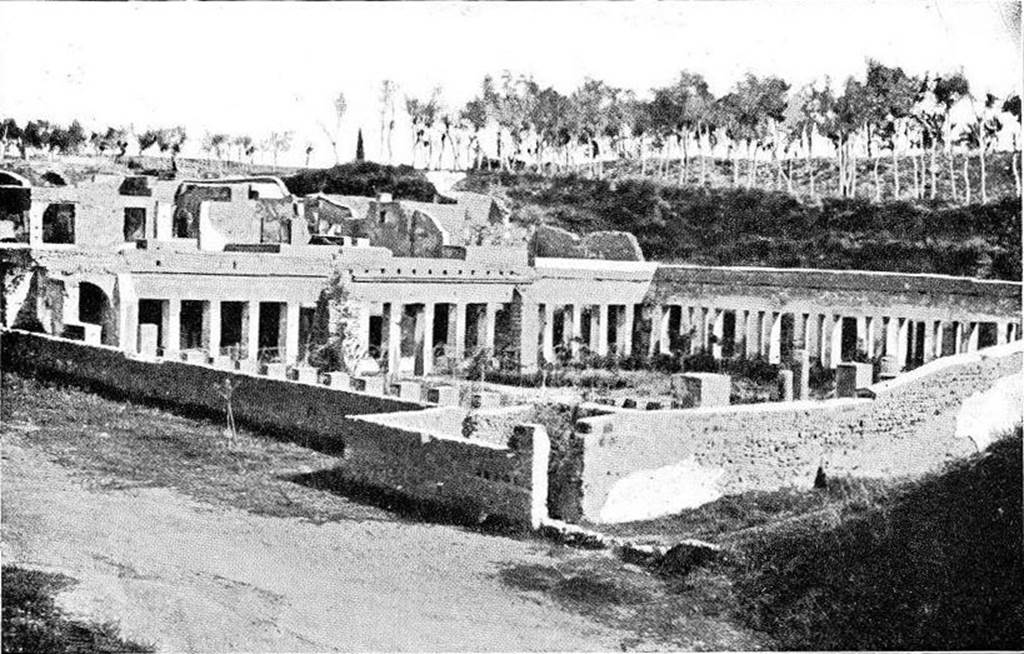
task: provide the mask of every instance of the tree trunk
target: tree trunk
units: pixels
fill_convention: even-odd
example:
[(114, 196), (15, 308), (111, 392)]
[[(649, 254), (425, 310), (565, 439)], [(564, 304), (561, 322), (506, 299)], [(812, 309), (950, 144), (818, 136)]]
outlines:
[(1016, 193), (1018, 197), (1021, 196), (1021, 181), (1020, 170), (1018, 164), (1018, 159), (1020, 155), (1020, 151), (1011, 150), (1011, 164)]
[(971, 188), (969, 174), (969, 152), (966, 152), (963, 161), (964, 196), (964, 203), (969, 205), (971, 202)]
[(951, 188), (951, 195), (954, 202), (959, 198), (959, 195), (956, 180), (954, 154), (952, 146), (951, 144), (948, 148), (947, 158), (947, 165)]
[(880, 158), (879, 153), (876, 152), (874, 158), (873, 173), (875, 189), (875, 201), (880, 202), (882, 198), (882, 193), (881, 182), (879, 174), (879, 166)]
[(982, 203), (988, 203), (987, 186), (986, 159), (985, 154), (985, 143), (983, 142), (979, 151), (980, 175), (980, 190)]
[(899, 170), (898, 157), (895, 142), (895, 138), (894, 140), (892, 150), (892, 162), (893, 184), (893, 198), (897, 200), (900, 198), (900, 183)]
[(679, 146), (679, 164), (680, 166), (678, 178), (678, 185), (683, 186), (686, 182), (687, 177), (688, 151), (688, 134), (684, 131), (677, 135), (677, 143)]
[(930, 195), (931, 199), (935, 199), (937, 195), (937, 181), (938, 177), (937, 168), (938, 168), (937, 161), (937, 146), (933, 143), (930, 155), (931, 188)]
[(711, 153), (704, 153), (704, 147), (705, 139), (707, 136), (705, 126), (699, 125), (698, 132), (700, 141), (699, 144), (699, 151), (701, 155), (701, 175), (700, 182), (702, 187), (707, 184), (707, 160)]
[(747, 143), (748, 167), (748, 171), (746, 188), (749, 189), (753, 188), (756, 180), (756, 149), (752, 150), (750, 140)]

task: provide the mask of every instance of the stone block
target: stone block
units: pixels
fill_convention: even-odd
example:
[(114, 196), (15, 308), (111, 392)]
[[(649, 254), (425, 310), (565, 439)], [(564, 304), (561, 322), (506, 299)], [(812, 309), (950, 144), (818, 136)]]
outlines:
[(632, 398), (625, 398), (622, 403), (622, 408), (629, 409), (633, 409), (637, 408), (637, 401)]
[(501, 394), (487, 391), (483, 391), (472, 395), (471, 407), (476, 408), (495, 408), (501, 406)]
[(363, 358), (354, 363), (352, 374), (353, 377), (360, 376), (364, 377), (376, 375), (380, 373), (380, 367), (377, 361), (371, 358)]
[(93, 345), (98, 345), (102, 344), (102, 326), (97, 324), (87, 323), (81, 323), (83, 330), (83, 339), (85, 343)]
[(836, 368), (836, 393), (837, 397), (847, 398), (856, 397), (858, 389), (866, 388), (873, 383), (873, 365), (869, 363), (844, 362), (838, 364)]
[(222, 355), (211, 357), (211, 364), (216, 368), (226, 370), (235, 370), (236, 366), (235, 362), (231, 357)]
[(792, 370), (780, 370), (778, 374), (778, 379), (779, 397), (780, 401), (787, 402), (793, 401), (794, 395), (794, 374)]
[(882, 380), (889, 380), (898, 376), (901, 371), (902, 367), (899, 363), (897, 356), (888, 354), (882, 357), (880, 364), (879, 379)]
[(138, 345), (139, 353), (145, 356), (154, 357), (157, 355), (159, 326), (151, 323), (141, 323), (138, 327)]
[(333, 388), (347, 390), (351, 387), (351, 377), (347, 372), (339, 371), (330, 372), (324, 373), (323, 378), (327, 385)]
[(207, 364), (209, 360), (209, 356), (205, 351), (199, 350), (188, 350), (183, 353), (185, 362), (196, 364)]
[(793, 374), (793, 392), (794, 398), (801, 400), (807, 400), (810, 396), (810, 385), (809, 381), (810, 365), (809, 354), (807, 350), (803, 349), (793, 349), (791, 355), (791, 367)]
[(671, 380), (673, 396), (681, 408), (728, 406), (730, 404), (731, 382), (730, 376), (712, 373), (681, 373), (673, 375)]
[(426, 401), (443, 406), (458, 406), (460, 403), (460, 396), (458, 387), (445, 385), (446, 386), (435, 386), (426, 390)]
[(291, 372), (291, 378), (298, 382), (314, 384), (318, 383), (319, 377), (319, 372), (317, 368), (310, 366), (301, 365), (292, 367)]
[(389, 388), (390, 394), (404, 400), (420, 402), (422, 398), (422, 385), (420, 382), (404, 380), (391, 383)]
[(253, 359), (239, 359), (234, 362), (237, 370), (241, 372), (253, 374), (259, 374), (261, 367), (260, 361)]
[(282, 362), (272, 362), (266, 364), (264, 372), (265, 376), (281, 379), (287, 379), (287, 365)]
[(656, 401), (647, 401), (645, 404), (645, 410), (662, 410), (663, 406), (662, 402)]
[(362, 392), (375, 395), (384, 395), (384, 378), (377, 376), (367, 376), (365, 377), (353, 377), (351, 381), (353, 389)]

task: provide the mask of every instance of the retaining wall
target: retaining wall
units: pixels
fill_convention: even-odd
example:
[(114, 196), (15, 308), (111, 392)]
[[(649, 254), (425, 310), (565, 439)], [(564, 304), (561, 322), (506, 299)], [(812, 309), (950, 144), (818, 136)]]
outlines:
[(318, 385), (217, 369), (203, 364), (129, 357), (118, 349), (16, 330), (0, 330), (3, 367), (105, 387), (132, 398), (158, 401), (189, 409), (223, 413), (226, 402), (218, 391), (227, 379), (233, 384), (232, 407), (236, 419), (243, 424), (315, 439), (317, 448), (338, 455), (340, 479), (383, 488), (417, 499), (451, 505), (461, 511), (493, 516), (511, 523), (539, 525), (547, 494), (548, 439), (542, 427), (519, 426), (505, 445), (459, 438), (416, 427), (402, 428), (359, 418), (374, 414), (419, 411), (429, 405)]
[(1021, 371), (1021, 342), (1010, 345), (938, 360), (892, 382), (874, 386), (875, 399), (850, 399), (750, 405), (723, 408), (656, 411), (614, 410), (610, 414), (578, 420), (576, 430), (584, 444), (579, 511), (586, 520), (610, 522), (650, 517), (654, 506), (670, 512), (701, 505), (722, 495), (754, 490), (772, 490), (787, 486), (811, 487), (820, 466), (827, 474), (884, 477), (921, 473), (975, 450), (971, 440), (955, 436), (958, 410), (967, 397), (992, 386), (999, 379)]

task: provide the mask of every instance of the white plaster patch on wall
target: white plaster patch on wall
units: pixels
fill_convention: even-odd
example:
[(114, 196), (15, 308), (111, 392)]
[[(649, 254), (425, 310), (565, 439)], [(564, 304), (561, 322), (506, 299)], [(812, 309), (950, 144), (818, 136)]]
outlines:
[(726, 471), (721, 468), (700, 467), (693, 456), (680, 462), (659, 468), (632, 473), (615, 483), (600, 511), (600, 523), (615, 523), (655, 518), (695, 508), (718, 499), (723, 494), (718, 483)]
[(996, 439), (1022, 425), (1022, 385), (1024, 385), (1024, 375), (1016, 374), (999, 379), (989, 390), (973, 394), (965, 400), (957, 416), (956, 423), (956, 438), (971, 438), (980, 453)]

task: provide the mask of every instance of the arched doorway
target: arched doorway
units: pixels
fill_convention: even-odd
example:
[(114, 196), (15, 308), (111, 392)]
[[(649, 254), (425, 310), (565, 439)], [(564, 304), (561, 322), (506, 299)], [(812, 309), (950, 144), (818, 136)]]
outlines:
[(78, 313), (80, 322), (102, 325), (101, 342), (107, 345), (118, 345), (117, 316), (107, 295), (99, 286), (86, 282), (82, 282), (79, 287), (79, 302)]

